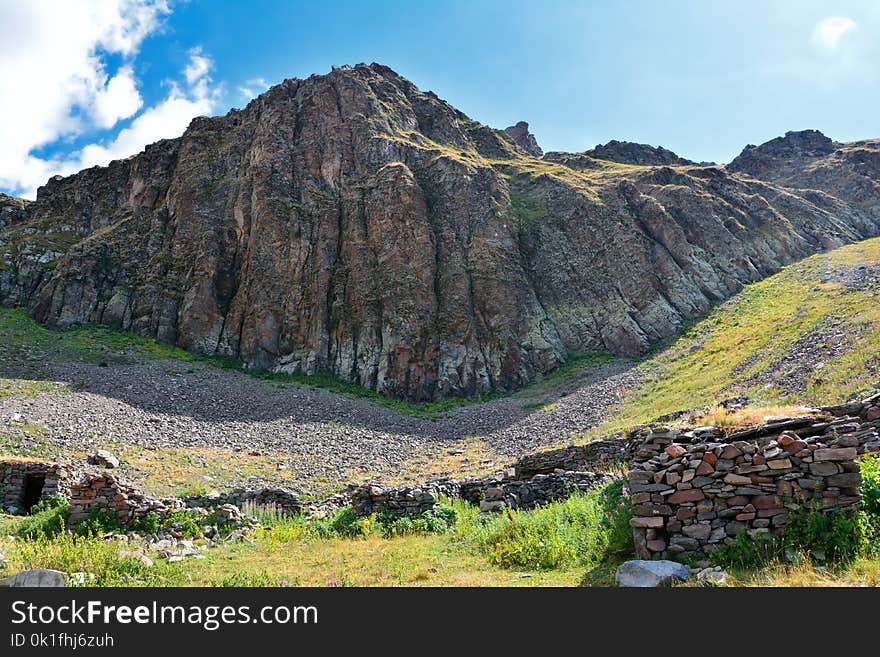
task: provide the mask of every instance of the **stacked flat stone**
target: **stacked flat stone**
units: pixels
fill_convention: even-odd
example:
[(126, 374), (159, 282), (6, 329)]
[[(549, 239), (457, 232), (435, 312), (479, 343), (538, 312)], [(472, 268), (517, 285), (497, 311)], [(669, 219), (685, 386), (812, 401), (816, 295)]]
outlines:
[(64, 496), (68, 494), (67, 480), (70, 474), (69, 469), (57, 463), (13, 458), (0, 460), (0, 507), (5, 510), (17, 512), (22, 510), (24, 501), (23, 496), (26, 478), (35, 475), (45, 477), (40, 498), (42, 502), (57, 494)]
[(459, 484), (453, 480), (439, 480), (419, 486), (407, 486), (387, 489), (375, 484), (366, 484), (358, 487), (351, 492), (351, 505), (356, 515), (367, 516), (373, 513), (384, 512), (400, 515), (418, 515), (430, 512), (436, 508), (439, 498), (443, 497), (454, 498), (459, 496)]
[(558, 471), (550, 474), (539, 474), (527, 479), (486, 479), (463, 482), (460, 487), (460, 496), (471, 503), (479, 505), (481, 511), (497, 511), (503, 508), (524, 509), (532, 509), (540, 505), (566, 499), (579, 492), (583, 493), (611, 482), (615, 477), (609, 474), (603, 473), (576, 471)]
[(299, 514), (302, 508), (299, 492), (283, 487), (265, 487), (256, 489), (237, 488), (231, 491), (189, 496), (183, 498), (185, 505), (190, 508), (204, 507), (202, 508), (214, 507), (225, 504), (231, 504), (241, 508), (250, 503), (258, 506), (271, 507), (278, 509), (287, 514)]
[(121, 481), (111, 473), (97, 472), (85, 472), (78, 480), (70, 482), (67, 527), (72, 528), (95, 513), (101, 513), (112, 515), (122, 527), (130, 527), (150, 514), (155, 514), (164, 519), (172, 511), (183, 508), (183, 502), (176, 498), (164, 498), (160, 499), (149, 497), (136, 487)]
[(519, 479), (528, 479), (538, 474), (548, 474), (559, 470), (570, 471), (592, 471), (616, 462), (623, 462), (627, 455), (627, 447), (630, 442), (630, 438), (615, 436), (595, 441), (579, 446), (571, 446), (558, 449), (539, 452), (522, 457), (514, 463), (515, 477)]
[(857, 459), (866, 451), (880, 451), (880, 412), (876, 411), (879, 394), (862, 401), (823, 409), (820, 415), (776, 419), (761, 426), (727, 435), (716, 427), (700, 427), (686, 432), (663, 427), (641, 431), (628, 477), (633, 513), (631, 524), (638, 558), (668, 558), (677, 554), (700, 552), (711, 546), (732, 545), (743, 531), (752, 539), (760, 534), (780, 534), (784, 531), (789, 514), (814, 507), (822, 510), (851, 508), (859, 503), (860, 474)]

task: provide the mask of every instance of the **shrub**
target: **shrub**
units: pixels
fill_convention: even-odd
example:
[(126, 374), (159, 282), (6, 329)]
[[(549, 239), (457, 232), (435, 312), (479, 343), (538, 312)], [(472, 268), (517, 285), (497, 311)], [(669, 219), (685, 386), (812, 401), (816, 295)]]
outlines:
[(373, 518), (358, 518), (351, 507), (344, 507), (336, 512), (335, 516), (330, 521), (329, 527), (333, 534), (347, 538), (362, 538), (370, 535)]
[(58, 495), (54, 495), (49, 500), (40, 502), (31, 508), (30, 515), (18, 524), (16, 531), (17, 535), (23, 538), (34, 539), (41, 537), (52, 537), (64, 531), (67, 517), (67, 500)]
[(29, 514), (34, 515), (48, 510), (60, 508), (66, 508), (68, 505), (66, 498), (56, 493), (51, 496), (46, 500), (42, 500), (30, 508)]
[(494, 518), (481, 528), (475, 528), (474, 534), (478, 545), (492, 563), (505, 567), (521, 567), (546, 569), (577, 565), (593, 567), (608, 559), (616, 551), (628, 549), (631, 542), (631, 531), (629, 527), (629, 504), (623, 492), (623, 482), (617, 481), (603, 488), (584, 494), (577, 494), (562, 502), (547, 505), (531, 511), (512, 511), (507, 515)]
[(769, 537), (765, 534), (757, 534), (753, 540), (746, 533), (742, 531), (737, 537), (734, 545), (723, 547), (719, 546), (708, 549), (707, 554), (712, 563), (728, 568), (734, 568), (745, 569), (757, 567), (775, 560), (779, 558), (782, 552), (781, 541), (776, 537)]
[(446, 533), (455, 526), (458, 515), (457, 511), (451, 506), (444, 504), (439, 504), (433, 511), (415, 516), (404, 516), (388, 513), (381, 513), (376, 515), (376, 523), (380, 530), (381, 535), (386, 538), (405, 535)]
[(150, 534), (155, 534), (160, 530), (162, 523), (160, 516), (155, 512), (150, 512), (144, 516), (135, 519), (132, 525), (133, 530)]
[(880, 524), (880, 455), (876, 454), (866, 455), (860, 460), (861, 484), (860, 495), (861, 493), (861, 509), (867, 514), (874, 525)]
[(867, 514), (863, 511), (848, 510), (822, 511), (812, 509), (789, 520), (785, 532), (782, 543), (787, 553), (801, 552), (819, 561), (840, 562), (848, 561), (865, 552), (869, 544), (871, 532)]
[(804, 558), (829, 563), (843, 563), (848, 562), (870, 550), (874, 533), (869, 515), (863, 510), (823, 510), (811, 508), (789, 518), (784, 534), (780, 536), (757, 535), (752, 539), (745, 533), (738, 534), (736, 545), (709, 550), (710, 559), (719, 565), (745, 569), (756, 568), (775, 561), (796, 562)]
[(172, 529), (180, 533), (185, 537), (196, 537), (201, 535), (202, 527), (205, 522), (205, 518), (197, 513), (184, 509), (180, 509), (169, 514), (162, 525), (164, 529)]
[(89, 517), (79, 522), (75, 529), (75, 533), (81, 536), (97, 536), (108, 533), (122, 533), (124, 530), (119, 523), (117, 517), (113, 514), (105, 510), (99, 510), (95, 509), (90, 513)]
[(49, 568), (68, 573), (83, 572), (95, 575), (94, 579), (86, 578), (86, 584), (97, 586), (140, 585), (155, 585), (161, 583), (161, 572), (172, 573), (175, 569), (173, 565), (156, 565), (152, 569), (133, 556), (120, 557), (118, 544), (114, 541), (103, 541), (99, 536), (83, 536), (63, 532), (53, 537), (41, 536), (30, 540), (17, 543), (14, 557), (22, 569)]

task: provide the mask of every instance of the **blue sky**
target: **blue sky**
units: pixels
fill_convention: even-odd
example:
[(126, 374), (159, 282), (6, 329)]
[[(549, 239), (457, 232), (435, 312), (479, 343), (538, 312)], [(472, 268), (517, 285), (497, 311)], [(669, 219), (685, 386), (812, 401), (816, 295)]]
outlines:
[(379, 61), (441, 96), (476, 120), (501, 128), (521, 120), (528, 121), (544, 150), (580, 151), (615, 138), (662, 145), (695, 160), (729, 161), (748, 143), (760, 143), (790, 130), (816, 128), (841, 141), (880, 136), (880, 1), (822, 2), (805, 0), (657, 1), (519, 0), (326, 2), (202, 0), (4, 0), (0, 5), (0, 77), (7, 87), (0, 96), (0, 190), (30, 196), (48, 177), (135, 153), (152, 140), (179, 135), (194, 115), (223, 113), (285, 78), (328, 72), (332, 65)]

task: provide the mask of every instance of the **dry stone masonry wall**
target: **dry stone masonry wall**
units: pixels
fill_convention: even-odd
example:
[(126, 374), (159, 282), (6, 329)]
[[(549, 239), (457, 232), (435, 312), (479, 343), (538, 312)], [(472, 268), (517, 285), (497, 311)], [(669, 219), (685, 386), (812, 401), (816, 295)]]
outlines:
[(410, 486), (388, 489), (372, 484), (356, 487), (351, 494), (351, 503), (356, 514), (364, 516), (376, 512), (385, 512), (400, 515), (416, 515), (434, 510), (440, 498), (462, 499), (479, 506), (481, 511), (498, 511), (504, 508), (521, 509), (531, 509), (542, 504), (566, 499), (575, 493), (588, 491), (610, 482), (615, 476), (607, 474), (588, 471), (563, 471), (559, 469), (549, 474), (537, 474), (525, 479), (515, 476), (495, 476), (458, 482), (448, 479), (435, 481), (414, 487)]
[(627, 449), (630, 439), (618, 436), (595, 441), (581, 446), (572, 446), (539, 452), (522, 457), (514, 464), (515, 476), (519, 479), (528, 479), (538, 474), (549, 474), (559, 470), (570, 471), (587, 471), (607, 469), (609, 465), (622, 464), (627, 458)]
[(857, 459), (866, 451), (880, 451), (880, 394), (862, 401), (823, 409), (820, 415), (781, 419), (729, 435), (714, 427), (703, 427), (688, 431), (671, 430), (665, 427), (645, 430), (635, 436), (638, 441), (628, 479), (633, 507), (632, 528), (638, 558), (667, 558), (676, 554), (700, 552), (711, 546), (732, 545), (743, 531), (752, 539), (759, 534), (781, 534), (790, 515), (815, 507), (822, 510), (851, 508), (859, 502), (860, 473)]
[(481, 511), (497, 511), (506, 507), (512, 508), (531, 509), (543, 504), (566, 499), (576, 493), (582, 493), (612, 482), (614, 475), (584, 471), (561, 471), (548, 474), (538, 474), (527, 480), (511, 479), (486, 479), (464, 482), (461, 486), (461, 497), (474, 504), (478, 504)]
[(152, 512), (163, 519), (172, 511), (183, 507), (183, 502), (176, 498), (155, 499), (145, 495), (137, 488), (120, 480), (112, 474), (101, 472), (87, 472), (70, 484), (67, 526), (72, 528), (95, 513), (109, 514), (115, 518), (122, 527), (133, 527)]
[[(0, 506), (4, 510), (15, 512), (23, 510), (37, 502), (47, 500), (55, 494), (67, 495), (69, 491), (67, 485), (68, 471), (62, 466), (56, 463), (15, 459), (0, 460)], [(27, 500), (29, 489), (35, 498)]]
[(240, 508), (250, 504), (262, 507), (271, 507), (282, 511), (287, 514), (297, 514), (303, 509), (299, 494), (292, 490), (281, 487), (265, 487), (267, 488), (251, 489), (237, 488), (228, 492), (215, 492), (203, 495), (185, 497), (184, 502), (188, 508), (207, 508), (230, 504)]

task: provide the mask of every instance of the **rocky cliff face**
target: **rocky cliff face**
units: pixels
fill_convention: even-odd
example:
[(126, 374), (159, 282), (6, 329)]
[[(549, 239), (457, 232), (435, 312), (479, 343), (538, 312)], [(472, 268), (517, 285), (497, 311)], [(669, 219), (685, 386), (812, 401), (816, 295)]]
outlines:
[(521, 121), (516, 124), (505, 129), (504, 132), (513, 139), (513, 140), (525, 153), (534, 157), (540, 157), (544, 154), (534, 135), (529, 132), (529, 123)]
[(586, 151), (586, 155), (599, 159), (628, 164), (651, 166), (660, 165), (691, 165), (696, 163), (680, 157), (673, 152), (663, 147), (654, 147), (644, 144), (622, 141), (612, 140), (604, 145), (597, 145), (594, 149)]
[[(584, 154), (536, 158), (508, 134), (472, 121), (430, 92), (423, 92), (384, 66), (335, 68), (330, 74), (286, 81), (227, 116), (195, 119), (182, 137), (153, 144), (137, 156), (47, 182), (33, 204), (0, 198), (0, 304), (27, 305), (35, 318), (55, 328), (90, 322), (118, 326), (199, 352), (231, 355), (254, 367), (293, 372), (327, 371), (390, 395), (415, 400), (513, 390), (552, 371), (574, 352), (601, 351), (635, 355), (742, 287), (822, 247), (880, 234), (876, 142), (843, 146), (844, 179), (834, 173), (835, 152), (814, 156), (826, 172), (818, 189), (791, 189), (770, 165), (752, 175), (741, 161), (729, 169), (675, 162), (675, 166), (636, 166)], [(866, 182), (856, 193), (848, 189), (855, 177)]]

